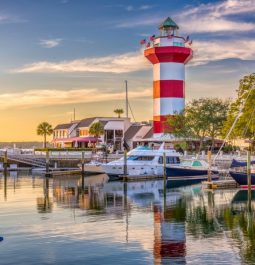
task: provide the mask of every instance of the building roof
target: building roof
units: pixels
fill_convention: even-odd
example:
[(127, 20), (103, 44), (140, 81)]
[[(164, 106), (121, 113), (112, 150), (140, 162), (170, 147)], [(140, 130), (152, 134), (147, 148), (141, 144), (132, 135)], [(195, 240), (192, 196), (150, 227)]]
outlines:
[(159, 29), (166, 29), (168, 28), (179, 29), (179, 26), (169, 17), (166, 19), (160, 24)]
[(144, 139), (153, 137), (153, 127), (151, 127), (149, 131), (147, 133), (143, 138)]
[(134, 125), (134, 124), (130, 126), (127, 130), (124, 135), (124, 138), (127, 140), (132, 139), (140, 129), (141, 129), (142, 125)]
[(97, 117), (92, 117), (90, 118), (82, 119), (78, 125), (78, 127), (89, 127), (93, 122), (96, 118)]
[(63, 129), (68, 129), (74, 124), (72, 123), (69, 123), (65, 124), (60, 124), (55, 127), (54, 130)]

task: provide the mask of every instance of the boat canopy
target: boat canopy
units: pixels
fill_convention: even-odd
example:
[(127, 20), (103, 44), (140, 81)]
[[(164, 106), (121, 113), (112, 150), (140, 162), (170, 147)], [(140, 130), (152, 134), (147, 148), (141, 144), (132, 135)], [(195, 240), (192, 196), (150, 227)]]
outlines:
[[(246, 167), (247, 166), (247, 162), (245, 161), (240, 161), (233, 159), (231, 164), (230, 168), (242, 167)], [(250, 164), (255, 165), (255, 160), (254, 160), (250, 162), (252, 163)]]

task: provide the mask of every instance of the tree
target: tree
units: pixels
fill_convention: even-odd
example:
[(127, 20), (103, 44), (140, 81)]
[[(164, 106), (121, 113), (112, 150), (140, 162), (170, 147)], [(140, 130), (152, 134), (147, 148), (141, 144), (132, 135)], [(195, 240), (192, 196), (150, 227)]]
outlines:
[(220, 99), (216, 98), (201, 98), (199, 99), (194, 99), (186, 106), (185, 111), (180, 113), (173, 116), (168, 116), (166, 122), (166, 128), (165, 132), (171, 133), (175, 135), (176, 137), (195, 138), (199, 139), (200, 143), (199, 151), (201, 150), (205, 137), (207, 136), (211, 137), (212, 141), (212, 148), (214, 145), (214, 141), (216, 137), (220, 135), (224, 121), (226, 120), (228, 105), (229, 105), (228, 101), (224, 101)]
[(114, 112), (115, 113), (118, 115), (118, 118), (122, 117), (121, 116), (122, 113), (123, 115), (124, 111), (123, 109), (115, 109)]
[(47, 135), (50, 136), (53, 132), (52, 125), (51, 125), (47, 122), (44, 122), (40, 123), (37, 127), (37, 135), (43, 136), (44, 138), (44, 148), (46, 148), (46, 141), (47, 143), (46, 139)]
[(89, 134), (94, 136), (96, 139), (96, 140), (98, 144), (98, 139), (100, 136), (100, 135), (104, 134), (104, 127), (102, 123), (100, 122), (96, 122), (92, 124), (89, 129)]
[(230, 135), (230, 139), (240, 138), (243, 139), (248, 139), (254, 143), (255, 139), (255, 80), (255, 73), (251, 74), (243, 77), (239, 82), (239, 87), (237, 90), (237, 99), (231, 103), (226, 121), (223, 128), (222, 133), (224, 137), (226, 136), (234, 122), (235, 119), (239, 113), (242, 108), (242, 111), (236, 124), (231, 134)]
[(176, 112), (174, 115), (167, 115), (166, 121), (164, 125), (165, 129), (164, 130), (165, 133), (170, 133), (174, 135), (175, 137), (180, 138), (184, 138), (191, 137), (192, 131), (188, 130), (190, 129), (190, 126), (188, 124), (188, 120), (185, 114), (185, 111), (183, 111), (179, 113)]

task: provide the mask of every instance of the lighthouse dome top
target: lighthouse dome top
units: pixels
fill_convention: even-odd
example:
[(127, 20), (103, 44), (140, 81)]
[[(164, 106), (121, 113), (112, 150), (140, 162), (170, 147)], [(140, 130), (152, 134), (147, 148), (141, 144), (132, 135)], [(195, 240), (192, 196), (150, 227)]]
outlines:
[(160, 24), (159, 29), (162, 30), (174, 29), (173, 30), (179, 29), (179, 26), (169, 17), (168, 17)]

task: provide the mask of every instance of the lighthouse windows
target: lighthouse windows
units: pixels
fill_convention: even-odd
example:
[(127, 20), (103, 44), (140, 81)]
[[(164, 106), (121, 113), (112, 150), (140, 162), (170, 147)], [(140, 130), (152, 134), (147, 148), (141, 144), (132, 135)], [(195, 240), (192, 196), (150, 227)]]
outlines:
[(181, 42), (173, 42), (173, 46), (177, 46), (184, 47), (184, 44)]

